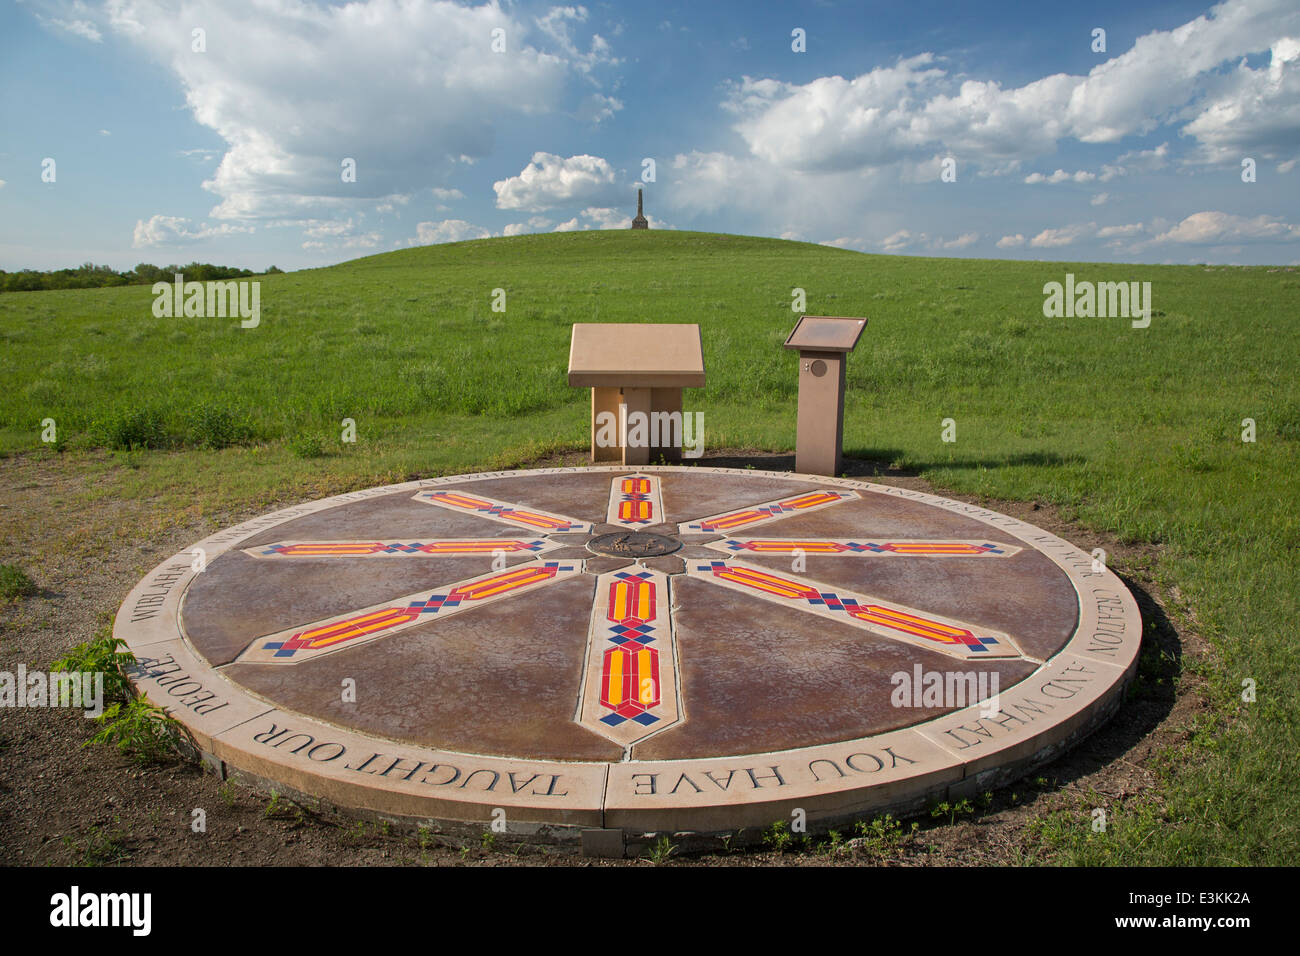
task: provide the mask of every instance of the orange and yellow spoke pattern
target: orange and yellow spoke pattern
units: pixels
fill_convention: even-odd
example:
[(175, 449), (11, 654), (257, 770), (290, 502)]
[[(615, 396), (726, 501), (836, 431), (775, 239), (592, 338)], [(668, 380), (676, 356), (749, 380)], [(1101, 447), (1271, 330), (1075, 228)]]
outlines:
[(495, 521), (547, 532), (590, 532), (591, 524), (536, 509), (527, 509), (505, 502), (457, 491), (421, 491), (415, 496), (417, 500), (463, 513), (472, 514)]
[(446, 587), (418, 593), (400, 599), (258, 639), (238, 659), (242, 661), (266, 663), (297, 663), (346, 646), (356, 646), (424, 621), (446, 617), (470, 607), (483, 605), (504, 597), (516, 595), (581, 573), (578, 564), (534, 561), (505, 571), (496, 571)]
[(486, 538), (482, 539), (435, 540), (423, 542), (349, 541), (286, 541), (245, 549), (245, 553), (257, 558), (304, 558), (474, 555), (479, 554), (492, 556), (499, 552), (510, 554), (539, 554), (559, 546), (543, 538)]
[(1018, 553), (1022, 548), (1013, 545), (972, 540), (927, 540), (881, 541), (846, 539), (747, 539), (725, 538), (705, 546), (728, 554), (744, 552), (756, 554), (791, 555), (798, 553), (814, 555), (918, 556), (929, 557), (956, 556), (960, 557), (1009, 556)]
[(612, 483), (609, 505), (606, 519), (608, 523), (631, 528), (645, 527), (665, 521), (659, 479), (648, 475), (634, 475), (615, 478)]
[(866, 627), (877, 633), (966, 659), (1020, 657), (1020, 653), (1006, 634), (847, 591), (831, 591), (813, 582), (787, 574), (728, 561), (695, 562), (688, 562), (687, 573), (739, 591), (838, 620)]
[(858, 499), (859, 495), (854, 491), (819, 490), (726, 513), (683, 524), (683, 530), (693, 532), (724, 532), (746, 527), (752, 527), (780, 519), (794, 513), (807, 513), (835, 505), (848, 500)]
[(646, 569), (631, 568), (602, 575), (598, 578), (588, 646), (585, 687), (579, 720), (583, 725), (626, 747), (677, 721), (676, 664), (669, 619), (666, 575)]

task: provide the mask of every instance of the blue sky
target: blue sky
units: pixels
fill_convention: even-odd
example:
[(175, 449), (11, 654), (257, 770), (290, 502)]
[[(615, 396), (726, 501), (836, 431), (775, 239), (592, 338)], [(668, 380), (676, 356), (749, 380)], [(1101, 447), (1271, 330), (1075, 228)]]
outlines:
[[(1300, 5), (1291, 0), (1231, 0), (1225, 3), (788, 3), (458, 3), (429, 0), (364, 0), (345, 5), (308, 0), (25, 0), (0, 9), (0, 269), (208, 261), (258, 268), (303, 268), (424, 243), (530, 232), (627, 227), (641, 185), (652, 226), (798, 238), (867, 252), (1079, 261), (1300, 263)], [(1244, 159), (1254, 160), (1255, 182), (1242, 182)], [(345, 159), (356, 160), (356, 181), (343, 181)], [(1105, 52), (1093, 51), (1095, 28), (1105, 29)], [(54, 159), (54, 182), (42, 181), (44, 160)], [(805, 32), (805, 52), (792, 50), (796, 28)], [(642, 181), (646, 158), (654, 159), (654, 181)]]

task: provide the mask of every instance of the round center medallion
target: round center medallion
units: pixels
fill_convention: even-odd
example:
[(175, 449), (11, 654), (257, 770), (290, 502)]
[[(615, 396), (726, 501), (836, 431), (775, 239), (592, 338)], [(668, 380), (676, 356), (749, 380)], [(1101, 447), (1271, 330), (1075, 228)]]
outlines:
[(586, 546), (588, 550), (596, 554), (615, 557), (634, 558), (643, 558), (670, 554), (682, 548), (681, 542), (671, 537), (647, 532), (629, 531), (609, 533), (597, 536), (588, 541)]

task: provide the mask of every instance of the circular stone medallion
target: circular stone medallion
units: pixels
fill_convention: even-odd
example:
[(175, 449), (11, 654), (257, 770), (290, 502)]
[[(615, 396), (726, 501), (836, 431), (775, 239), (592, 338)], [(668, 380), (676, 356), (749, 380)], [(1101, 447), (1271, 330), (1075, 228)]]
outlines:
[(609, 533), (594, 537), (586, 543), (587, 549), (593, 553), (606, 556), (637, 559), (667, 555), (677, 551), (683, 546), (680, 541), (668, 536), (646, 532), (631, 531)]
[(620, 831), (633, 844), (654, 833), (698, 833), (698, 846), (743, 829), (742, 840), (801, 809), (814, 831), (869, 816), (920, 812), (930, 802), (957, 801), (1011, 782), (1083, 738), (1114, 712), (1136, 665), (1143, 625), (1134, 600), (1118, 577), (1075, 545), (1011, 516), (905, 488), (842, 478), (687, 466), (603, 466), (449, 476), (357, 491), (280, 510), (215, 533), (160, 564), (127, 595), (114, 627), (138, 661), (130, 676), (140, 690), (183, 723), (196, 746), (226, 774), (292, 795), (473, 840), (504, 813), (507, 837), (578, 844), (587, 830)]

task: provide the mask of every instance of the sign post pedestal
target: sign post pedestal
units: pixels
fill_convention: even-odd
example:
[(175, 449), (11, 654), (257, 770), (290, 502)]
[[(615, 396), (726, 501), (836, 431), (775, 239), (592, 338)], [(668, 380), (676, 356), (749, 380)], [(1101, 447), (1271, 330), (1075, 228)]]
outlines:
[(802, 316), (785, 342), (785, 348), (799, 351), (799, 394), (795, 469), (798, 473), (833, 476), (839, 473), (842, 459), (842, 435), (847, 353), (853, 350), (868, 321), (864, 318), (813, 316)]

